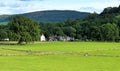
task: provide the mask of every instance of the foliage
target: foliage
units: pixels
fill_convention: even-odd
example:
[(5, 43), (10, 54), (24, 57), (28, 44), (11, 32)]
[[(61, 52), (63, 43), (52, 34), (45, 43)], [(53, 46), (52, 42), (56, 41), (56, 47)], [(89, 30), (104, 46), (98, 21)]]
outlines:
[[(120, 12), (119, 9), (120, 7), (108, 7), (110, 8), (105, 8), (105, 10), (100, 14), (95, 13), (91, 14), (83, 20), (77, 20), (79, 19), (74, 20), (70, 19), (66, 20), (67, 21), (56, 23), (54, 26), (51, 22), (51, 25), (45, 24), (47, 23), (41, 24), (44, 25), (42, 30), (44, 30), (44, 31), (43, 33), (49, 35), (46, 37), (52, 36), (56, 35), (61, 36), (64, 34), (64, 36), (68, 36), (73, 37), (76, 39), (83, 40), (87, 41), (86, 40), (92, 41), (90, 40), (95, 41), (116, 41), (116, 40), (118, 41), (119, 40), (120, 24), (120, 16), (119, 18), (120, 14), (119, 16)], [(50, 26), (48, 27), (53, 26), (50, 28), (46, 28), (47, 25), (47, 27)], [(50, 33), (55, 33), (53, 34), (48, 34)]]
[(8, 38), (8, 26), (6, 25), (0, 25), (0, 41), (5, 39)]
[(23, 16), (17, 16), (19, 15), (16, 16), (11, 18), (11, 19), (8, 25), (9, 25), (9, 27), (10, 33), (12, 37), (9, 38), (12, 40), (17, 40), (20, 45), (23, 41), (24, 42), (29, 43), (27, 42), (32, 41), (38, 40), (40, 32), (40, 30), (39, 26), (37, 22)]
[(4, 39), (8, 38), (8, 35), (6, 31), (2, 29), (0, 29), (0, 40), (4, 40)]
[(110, 41), (110, 40), (114, 41), (116, 41), (114, 40), (119, 38), (119, 30), (117, 25), (116, 24), (112, 24), (108, 23), (109, 24), (103, 24), (101, 27), (101, 33), (105, 33), (103, 34), (101, 34), (103, 40)]

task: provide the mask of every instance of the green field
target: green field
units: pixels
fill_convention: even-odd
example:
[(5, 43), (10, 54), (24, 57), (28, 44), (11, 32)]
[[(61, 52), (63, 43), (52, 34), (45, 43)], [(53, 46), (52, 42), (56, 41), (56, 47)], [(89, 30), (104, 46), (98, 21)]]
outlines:
[(108, 42), (35, 42), (37, 43), (33, 43), (25, 45), (0, 45), (0, 71), (120, 71), (120, 43)]

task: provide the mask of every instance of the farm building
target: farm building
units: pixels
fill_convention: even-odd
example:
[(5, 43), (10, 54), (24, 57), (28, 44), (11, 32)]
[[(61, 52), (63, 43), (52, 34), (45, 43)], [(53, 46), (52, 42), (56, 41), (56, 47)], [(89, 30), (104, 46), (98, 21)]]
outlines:
[(40, 38), (40, 41), (46, 41), (46, 39), (43, 33)]
[(50, 36), (49, 39), (49, 41), (73, 41), (74, 39), (74, 37), (64, 36)]

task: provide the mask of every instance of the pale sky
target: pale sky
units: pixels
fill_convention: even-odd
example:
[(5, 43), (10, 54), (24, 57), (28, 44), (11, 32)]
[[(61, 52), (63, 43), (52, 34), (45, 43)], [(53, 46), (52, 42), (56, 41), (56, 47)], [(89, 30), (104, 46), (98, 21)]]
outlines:
[(37, 11), (50, 10), (74, 10), (84, 12), (92, 12), (90, 13), (96, 12), (98, 13), (102, 12), (104, 8), (109, 7), (118, 7), (120, 4), (120, 0), (0, 0), (0, 15), (5, 14), (19, 14), (24, 13)]

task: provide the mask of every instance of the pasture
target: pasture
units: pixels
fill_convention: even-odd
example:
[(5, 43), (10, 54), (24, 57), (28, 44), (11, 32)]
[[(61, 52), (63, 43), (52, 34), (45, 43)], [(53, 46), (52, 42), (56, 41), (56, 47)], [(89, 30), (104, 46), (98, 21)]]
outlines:
[(0, 71), (120, 71), (120, 67), (119, 69), (120, 63), (120, 43), (108, 42), (36, 42), (34, 43), (33, 43), (25, 45), (0, 45)]

